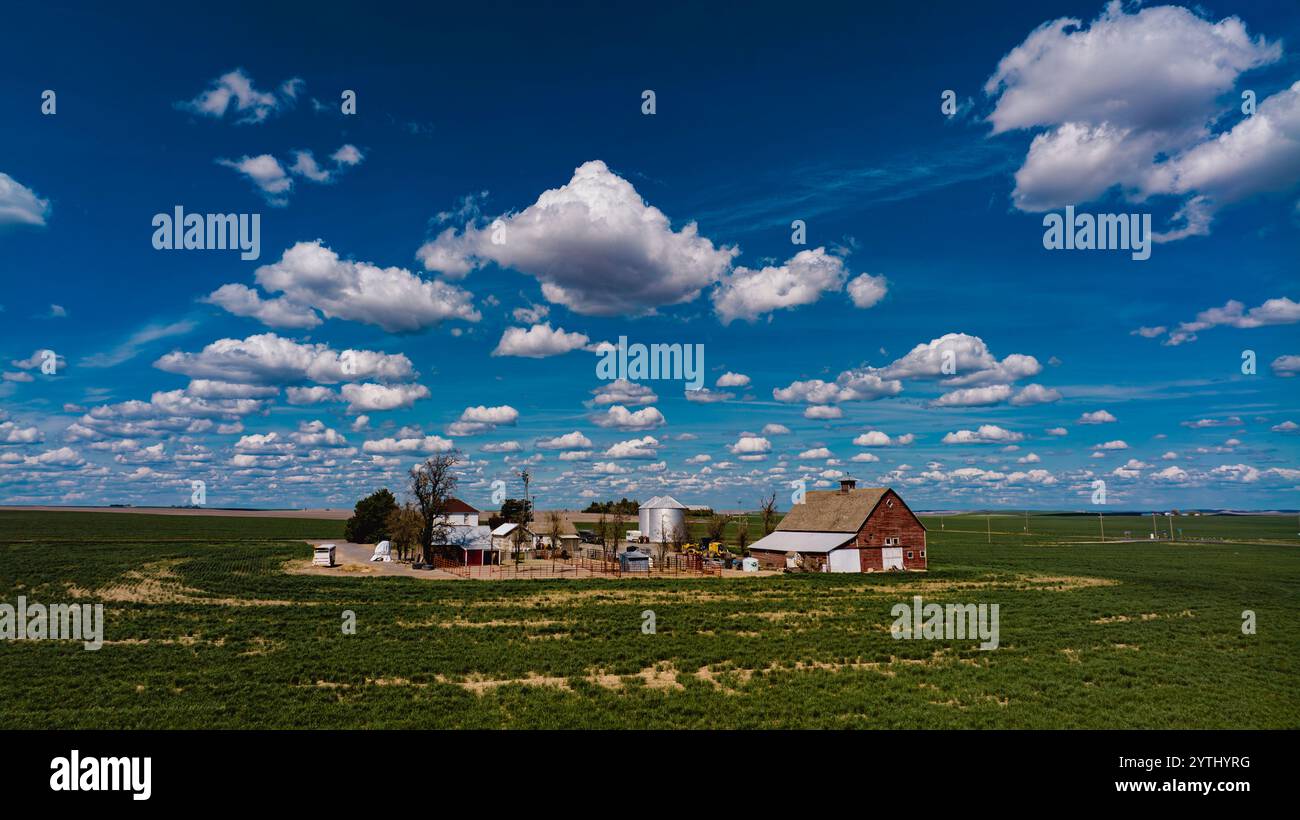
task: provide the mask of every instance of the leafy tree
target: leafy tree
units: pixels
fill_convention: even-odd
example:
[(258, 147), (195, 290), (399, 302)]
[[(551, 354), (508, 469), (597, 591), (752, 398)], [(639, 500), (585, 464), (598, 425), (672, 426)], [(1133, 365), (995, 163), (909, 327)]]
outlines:
[(506, 498), (503, 503), (499, 514), (503, 521), (525, 524), (532, 519), (532, 501), (524, 499), (516, 499)]
[(413, 555), (416, 547), (419, 543), (423, 527), (423, 516), (413, 504), (408, 502), (401, 507), (392, 509), (387, 518), (388, 537), (397, 551), (399, 560), (406, 560)]
[(630, 515), (637, 515), (641, 504), (635, 500), (630, 500), (625, 497), (618, 501), (593, 502), (583, 511), (589, 513), (611, 513), (618, 512), (625, 516)]
[(391, 512), (397, 509), (396, 499), (388, 489), (383, 488), (358, 501), (354, 510), (354, 514), (347, 522), (345, 528), (345, 539), (351, 543), (369, 544), (390, 538), (387, 522)]
[(749, 542), (749, 522), (747, 516), (743, 516), (738, 520), (736, 540), (738, 550), (742, 555), (746, 553)]

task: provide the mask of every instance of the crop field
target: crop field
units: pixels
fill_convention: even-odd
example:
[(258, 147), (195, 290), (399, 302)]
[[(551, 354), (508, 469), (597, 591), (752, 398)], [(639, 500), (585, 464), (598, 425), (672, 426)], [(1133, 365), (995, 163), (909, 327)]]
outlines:
[[(930, 517), (928, 574), (805, 575), (687, 580), (463, 581), (292, 574), (285, 567), (310, 560), (304, 537), (335, 537), (341, 522), (120, 515), (0, 513), (0, 601), (104, 603), (104, 646), (92, 652), (71, 641), (0, 641), (0, 728), (312, 728), (321, 727), (699, 728), (830, 727), (877, 728), (1233, 728), (1300, 727), (1300, 538), (1295, 517), (1176, 517), (1188, 540), (1112, 542), (1125, 532), (1146, 540), (1150, 517), (1106, 518), (1107, 543), (1100, 543), (1096, 516), (1029, 516), (1019, 514)], [(977, 640), (894, 640), (890, 608), (918, 594), (928, 603), (999, 604), (1000, 646), (981, 652)], [(1257, 633), (1242, 634), (1244, 610), (1255, 612)], [(342, 630), (346, 611), (356, 614), (355, 635)], [(654, 634), (641, 630), (645, 611), (654, 612)]]
[(164, 515), (138, 513), (61, 511), (16, 511), (0, 509), (0, 544), (14, 539), (77, 543), (86, 541), (137, 540), (143, 537), (162, 540), (325, 538), (343, 538), (345, 522), (341, 520), (315, 519)]

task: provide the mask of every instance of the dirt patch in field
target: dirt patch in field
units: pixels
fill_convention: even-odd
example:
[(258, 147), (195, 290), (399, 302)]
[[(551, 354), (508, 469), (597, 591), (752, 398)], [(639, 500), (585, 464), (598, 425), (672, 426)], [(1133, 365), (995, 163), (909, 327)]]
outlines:
[(449, 629), (454, 628), (481, 628), (506, 627), (522, 629), (553, 626), (565, 622), (542, 618), (523, 620), (508, 620), (500, 619), (484, 621), (475, 621), (464, 619), (456, 619), (446, 620), (428, 619), (421, 621), (398, 620), (394, 623), (401, 628), (429, 628), (436, 627)]
[(912, 584), (886, 586), (854, 587), (858, 591), (885, 594), (914, 594), (952, 592), (979, 589), (1004, 589), (1059, 592), (1117, 585), (1121, 582), (1114, 579), (1083, 576), (1028, 576), (1023, 575), (1005, 578), (991, 577), (987, 580), (957, 581), (925, 580)]
[[(592, 670), (580, 678), (592, 684), (613, 690), (620, 690), (637, 683), (651, 689), (670, 691), (683, 690), (684, 686), (677, 681), (678, 670), (670, 663), (661, 663), (644, 669), (634, 675), (621, 675), (609, 674), (599, 670)], [(536, 673), (530, 673), (524, 677), (504, 678), (494, 678), (479, 674), (474, 674), (456, 679), (443, 675), (437, 675), (434, 679), (437, 683), (455, 685), (477, 695), (483, 695), (500, 687), (513, 685), (547, 687), (571, 691), (570, 678)], [(366, 678), (365, 686), (426, 686), (429, 684), (413, 682), (406, 678), (397, 677), (387, 678)], [(313, 685), (318, 688), (353, 688), (353, 684), (319, 680)]]
[(677, 679), (678, 671), (672, 663), (660, 663), (642, 670), (634, 675), (613, 675), (596, 672), (586, 676), (588, 681), (609, 689), (621, 689), (627, 685), (629, 679), (633, 680), (640, 679), (647, 688), (663, 690), (681, 690), (685, 688)]
[(1194, 613), (1189, 609), (1176, 613), (1163, 614), (1154, 612), (1132, 615), (1114, 615), (1095, 619), (1090, 623), (1097, 624), (1124, 623), (1134, 621), (1150, 621), (1165, 618), (1191, 618), (1195, 617)]
[(125, 573), (113, 584), (91, 590), (70, 584), (65, 591), (72, 598), (93, 598), (108, 602), (156, 604), (196, 604), (238, 606), (287, 606), (297, 604), (311, 605), (306, 602), (244, 598), (219, 598), (202, 596), (202, 590), (185, 585), (174, 569), (181, 561), (176, 558), (152, 562)]
[(475, 676), (465, 680), (453, 681), (441, 676), (437, 677), (438, 683), (451, 683), (459, 686), (477, 695), (482, 695), (487, 692), (502, 686), (512, 685), (543, 686), (558, 688), (566, 691), (571, 690), (567, 678), (531, 674), (523, 678), (501, 679), (489, 679)]
[(902, 658), (891, 655), (887, 661), (866, 661), (859, 659), (848, 661), (799, 661), (792, 663), (774, 662), (761, 669), (721, 666), (716, 668), (706, 665), (696, 671), (695, 677), (721, 691), (731, 694), (740, 694), (738, 687), (750, 682), (757, 673), (795, 673), (817, 671), (839, 672), (864, 670), (876, 672), (887, 677), (895, 677), (897, 673), (895, 667), (923, 667), (932, 668), (956, 663), (979, 665), (974, 659), (956, 658), (946, 649), (937, 649), (927, 658)]
[(246, 657), (266, 655), (284, 648), (287, 644), (286, 641), (270, 639), (262, 637), (255, 637), (249, 641), (250, 647), (238, 654), (242, 657)]
[(698, 589), (684, 590), (650, 590), (627, 588), (623, 589), (591, 589), (553, 590), (520, 596), (486, 598), (468, 603), (474, 607), (534, 607), (539, 608), (564, 607), (579, 603), (650, 605), (668, 603), (684, 603), (694, 601), (735, 601), (750, 600), (749, 597), (727, 592), (721, 592)]
[(779, 623), (790, 619), (806, 617), (811, 618), (830, 617), (840, 614), (831, 609), (814, 609), (810, 610), (788, 610), (760, 611), (741, 613), (735, 613), (729, 617), (740, 618), (756, 617), (760, 619)]
[(224, 646), (226, 641), (224, 637), (213, 640), (187, 635), (174, 638), (139, 638), (106, 640), (102, 641), (103, 645), (107, 646), (156, 645), (193, 647), (202, 643), (216, 647)]
[[(774, 662), (761, 669), (706, 665), (691, 673), (683, 673), (670, 661), (660, 662), (632, 674), (615, 674), (599, 669), (589, 669), (584, 675), (568, 677), (531, 672), (521, 677), (497, 678), (478, 673), (458, 678), (440, 674), (434, 677), (435, 683), (456, 686), (480, 696), (505, 686), (548, 687), (573, 692), (572, 680), (579, 680), (611, 691), (623, 691), (638, 687), (667, 692), (683, 691), (686, 687), (680, 680), (680, 675), (687, 674), (721, 692), (731, 695), (743, 695), (741, 688), (760, 673), (784, 674), (870, 670), (890, 678), (896, 675), (895, 667), (935, 667), (958, 663), (977, 663), (971, 659), (957, 658), (947, 649), (937, 649), (928, 658), (901, 658), (893, 655), (886, 661), (867, 661), (859, 659), (843, 661), (799, 661), (792, 663)], [(364, 686), (401, 686), (424, 687), (430, 685), (399, 677), (365, 678)], [(318, 680), (305, 686), (330, 689), (355, 689), (352, 683)]]

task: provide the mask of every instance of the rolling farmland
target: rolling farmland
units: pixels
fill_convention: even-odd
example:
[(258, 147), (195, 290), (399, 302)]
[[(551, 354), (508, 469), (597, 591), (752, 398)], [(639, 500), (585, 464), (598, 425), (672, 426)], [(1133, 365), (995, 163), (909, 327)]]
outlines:
[[(1108, 516), (1102, 544), (1096, 516), (1053, 516), (1020, 514), (922, 517), (930, 531), (931, 571), (923, 574), (809, 575), (688, 580), (460, 581), (291, 574), (284, 569), (310, 560), (303, 537), (337, 538), (342, 522), (78, 513), (0, 512), (0, 599), (105, 604), (104, 647), (92, 652), (71, 641), (0, 642), (0, 726), (7, 728), (489, 727), (686, 728), (781, 727), (915, 728), (1300, 727), (1300, 706), (1292, 686), (1300, 672), (1300, 541), (1295, 516), (1177, 517), (1185, 541), (1113, 542), (1125, 532), (1146, 540), (1151, 518)], [(890, 609), (916, 595), (928, 602), (1000, 605), (1000, 648), (981, 652), (973, 640), (893, 640)], [(1258, 634), (1242, 635), (1242, 610), (1256, 613)], [(356, 635), (342, 634), (344, 611), (356, 613)], [(641, 631), (645, 610), (655, 612), (655, 634)]]

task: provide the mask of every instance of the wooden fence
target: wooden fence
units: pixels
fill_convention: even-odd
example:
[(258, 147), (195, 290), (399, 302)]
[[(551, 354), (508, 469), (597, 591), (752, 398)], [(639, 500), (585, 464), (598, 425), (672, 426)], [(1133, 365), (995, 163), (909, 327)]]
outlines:
[(464, 578), (479, 579), (538, 579), (612, 577), (688, 577), (721, 576), (721, 565), (698, 556), (679, 554), (668, 555), (662, 559), (652, 558), (648, 568), (641, 570), (624, 569), (616, 556), (597, 553), (566, 558), (536, 559), (521, 563), (505, 560), (500, 564), (478, 566), (466, 565), (441, 556), (433, 556), (432, 563), (436, 568)]

